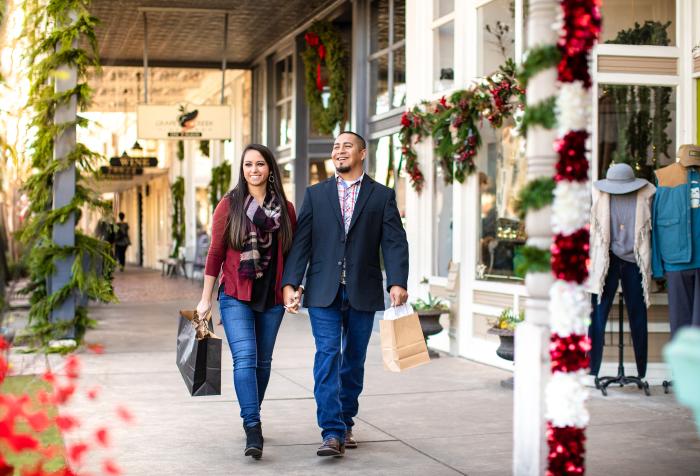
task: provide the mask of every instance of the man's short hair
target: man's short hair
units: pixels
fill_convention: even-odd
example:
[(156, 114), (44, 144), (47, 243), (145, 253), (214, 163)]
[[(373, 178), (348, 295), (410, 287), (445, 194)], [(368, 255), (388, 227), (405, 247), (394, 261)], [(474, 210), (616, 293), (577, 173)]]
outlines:
[(338, 135), (338, 137), (343, 134), (349, 134), (354, 136), (358, 139), (360, 146), (361, 150), (367, 148), (365, 139), (360, 135), (354, 132), (350, 131), (341, 131)]
[(121, 211), (118, 215), (120, 220), (124, 220), (125, 216), (126, 215), (122, 212)]

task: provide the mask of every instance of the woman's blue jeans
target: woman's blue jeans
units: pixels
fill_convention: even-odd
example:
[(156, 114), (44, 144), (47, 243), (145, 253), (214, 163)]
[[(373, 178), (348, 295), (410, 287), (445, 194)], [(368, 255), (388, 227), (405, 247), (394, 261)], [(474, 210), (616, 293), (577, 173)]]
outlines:
[(235, 390), (240, 407), (240, 415), (246, 428), (260, 424), (260, 409), (270, 377), (272, 356), (277, 335), (284, 313), (283, 305), (277, 305), (263, 312), (253, 311), (246, 303), (227, 295), (221, 291), (219, 297), (220, 312), (226, 336), (233, 358), (234, 367), (233, 376)]

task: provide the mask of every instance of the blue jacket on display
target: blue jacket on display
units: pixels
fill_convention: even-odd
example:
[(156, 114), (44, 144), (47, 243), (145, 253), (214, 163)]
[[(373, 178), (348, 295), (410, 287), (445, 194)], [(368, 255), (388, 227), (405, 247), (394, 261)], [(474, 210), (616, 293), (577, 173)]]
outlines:
[[(679, 163), (675, 163), (656, 171), (657, 181), (657, 187), (652, 209), (652, 273), (654, 278), (661, 278), (666, 271), (675, 271), (692, 268), (693, 254), (693, 227), (690, 204), (690, 189), (687, 169)], [(700, 227), (700, 222), (695, 225)]]

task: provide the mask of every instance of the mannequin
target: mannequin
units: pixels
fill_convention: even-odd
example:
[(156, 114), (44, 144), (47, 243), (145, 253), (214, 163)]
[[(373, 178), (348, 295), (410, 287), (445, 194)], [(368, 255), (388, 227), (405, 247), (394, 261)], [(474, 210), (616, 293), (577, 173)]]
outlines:
[(648, 343), (647, 310), (650, 304), (649, 289), (651, 278), (651, 206), (655, 187), (646, 180), (635, 178), (634, 172), (628, 164), (614, 164), (608, 171), (605, 179), (594, 182), (591, 224), (591, 259), (589, 289), (592, 293), (592, 310), (589, 334), (591, 341), (591, 374), (597, 377), (602, 360), (605, 326), (618, 286), (621, 281), (624, 302), (627, 307), (636, 362), (639, 378), (644, 378), (646, 372)]
[(667, 281), (669, 317), (672, 339), (679, 328), (690, 325), (700, 326), (700, 170), (700, 145), (682, 145), (678, 150), (677, 157), (679, 161), (656, 171), (657, 191), (653, 206), (652, 253), (653, 278), (665, 277)]

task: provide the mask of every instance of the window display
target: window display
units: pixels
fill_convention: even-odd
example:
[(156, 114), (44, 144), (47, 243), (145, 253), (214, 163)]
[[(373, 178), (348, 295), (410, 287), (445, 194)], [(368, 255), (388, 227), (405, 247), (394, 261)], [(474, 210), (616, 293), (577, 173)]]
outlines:
[(479, 263), (477, 267), (477, 279), (506, 278), (521, 279), (514, 272), (520, 249), (525, 243), (526, 239), (524, 221), (520, 220), (515, 209), (515, 203), (519, 192), (526, 183), (526, 160), (522, 146), (522, 138), (514, 134), (514, 125), (508, 124), (501, 128), (494, 130), (486, 128), (482, 131), (484, 144), (478, 160), (480, 200), (480, 222)]

